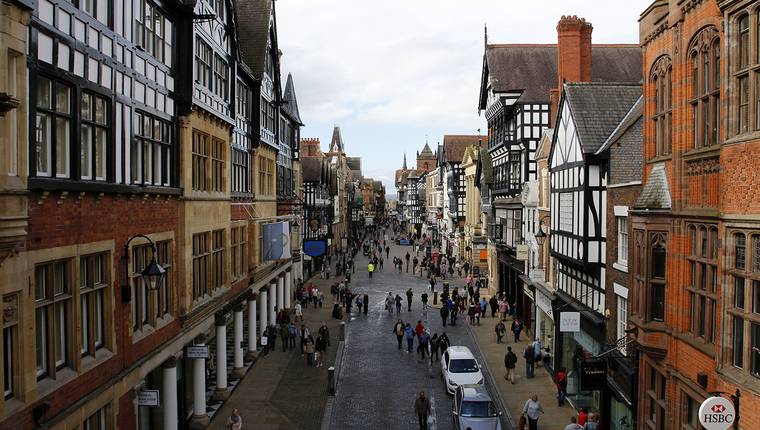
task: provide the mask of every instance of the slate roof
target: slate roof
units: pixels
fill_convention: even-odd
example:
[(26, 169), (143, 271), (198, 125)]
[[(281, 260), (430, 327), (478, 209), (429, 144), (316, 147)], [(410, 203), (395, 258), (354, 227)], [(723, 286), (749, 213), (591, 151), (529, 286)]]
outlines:
[[(600, 154), (611, 146), (615, 142), (619, 140), (636, 122), (643, 114), (643, 94), (636, 101), (624, 118), (620, 122), (613, 132), (608, 137), (596, 152), (596, 154)], [(635, 138), (643, 141), (643, 134), (641, 129), (634, 129), (630, 131), (637, 133), (637, 136), (632, 136)]]
[(443, 149), (446, 162), (455, 163), (461, 163), (465, 151), (468, 146), (473, 145), (479, 146), (479, 144), (482, 140), (484, 136), (474, 135), (444, 135), (443, 144)]
[(569, 106), (584, 153), (594, 153), (602, 146), (631, 108), (641, 96), (642, 88), (640, 84), (620, 83), (573, 83), (564, 85), (563, 99)]
[[(549, 90), (557, 87), (557, 44), (538, 45), (534, 44), (487, 44), (485, 56), (492, 88), (495, 92), (522, 92), (521, 101), (536, 102), (550, 102)], [(628, 82), (637, 83), (641, 81), (642, 59), (641, 48), (637, 45), (592, 45), (592, 82)], [(480, 109), (485, 109), (485, 88), (481, 88)]]
[(666, 170), (664, 164), (661, 163), (653, 166), (646, 183), (643, 187), (641, 193), (634, 205), (634, 209), (667, 210), (671, 209), (671, 196), (668, 183)]
[(361, 157), (346, 157), (346, 162), (350, 170), (361, 170)]
[(303, 181), (308, 182), (320, 182), (322, 178), (322, 158), (318, 157), (312, 157), (302, 156), (301, 160)]
[(293, 82), (292, 75), (289, 73), (287, 77), (287, 80), (283, 95), (283, 99), (286, 103), (283, 108), (288, 115), (300, 125), (302, 126), (304, 125), (300, 117), (296, 95)]
[(238, 20), (237, 27), (239, 38), (241, 59), (250, 67), (254, 78), (259, 79), (262, 77), (265, 68), (266, 50), (269, 32), (270, 17), (272, 12), (273, 4), (273, 0), (236, 0), (235, 4), (235, 8)]

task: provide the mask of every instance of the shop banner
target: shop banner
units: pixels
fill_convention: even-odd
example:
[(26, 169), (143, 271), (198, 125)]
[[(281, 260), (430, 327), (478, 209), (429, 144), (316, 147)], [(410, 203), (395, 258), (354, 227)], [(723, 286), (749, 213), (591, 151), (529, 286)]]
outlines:
[(271, 261), (291, 258), (290, 248), (290, 231), (289, 222), (280, 222), (276, 223), (263, 224), (264, 254), (264, 261)]
[(553, 320), (553, 315), (551, 301), (546, 295), (544, 295), (537, 287), (536, 292), (537, 292), (536, 297), (536, 304), (549, 318)]
[(575, 333), (580, 332), (580, 312), (560, 312), (560, 332), (573, 332)]
[(585, 391), (604, 390), (606, 386), (607, 364), (606, 360), (595, 360), (593, 361), (585, 361), (581, 363), (581, 377), (580, 379), (581, 391)]

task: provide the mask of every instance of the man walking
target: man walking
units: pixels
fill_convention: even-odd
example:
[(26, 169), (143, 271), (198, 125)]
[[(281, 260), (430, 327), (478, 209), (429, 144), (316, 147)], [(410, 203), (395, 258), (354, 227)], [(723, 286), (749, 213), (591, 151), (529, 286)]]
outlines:
[(427, 423), (431, 408), (431, 405), (429, 400), (426, 396), (424, 391), (421, 391), (418, 396), (415, 402), (415, 411), (418, 417), (419, 422), (420, 430), (427, 430)]
[(507, 352), (505, 355), (504, 361), (506, 372), (505, 377), (504, 375), (505, 380), (509, 380), (514, 385), (515, 375), (515, 369), (517, 360), (516, 356), (512, 350), (512, 348), (508, 346), (507, 348)]
[(406, 264), (406, 271), (408, 274), (409, 270), (410, 255), (408, 251), (405, 256)]
[(364, 309), (364, 313), (366, 316), (368, 312), (369, 302), (368, 294), (364, 294), (363, 297)]
[(535, 352), (533, 345), (529, 344), (525, 348), (523, 356), (526, 362), (526, 379), (530, 379), (534, 377)]
[(444, 303), (440, 310), (440, 315), (442, 319), (443, 328), (444, 327), (446, 327), (447, 322), (449, 314), (449, 310), (445, 303)]
[(385, 249), (386, 253), (386, 260), (389, 256), (390, 247), (388, 246), (387, 245)]
[(501, 343), (506, 330), (505, 325), (500, 321), (499, 320), (495, 327), (495, 331), (497, 339), (497, 343)]
[(373, 278), (372, 277), (374, 270), (374, 264), (373, 264), (370, 262), (367, 267), (369, 276), (369, 278)]
[(411, 308), (413, 295), (413, 292), (411, 288), (409, 288), (406, 293), (407, 302), (408, 308), (408, 312), (411, 312)]
[(401, 319), (398, 319), (397, 323), (394, 325), (393, 330), (392, 332), (396, 335), (397, 341), (398, 350), (402, 350), (402, 342), (404, 335), (404, 325)]
[(423, 312), (426, 312), (428, 308), (428, 294), (425, 292), (424, 291), (421, 295), (421, 297)]

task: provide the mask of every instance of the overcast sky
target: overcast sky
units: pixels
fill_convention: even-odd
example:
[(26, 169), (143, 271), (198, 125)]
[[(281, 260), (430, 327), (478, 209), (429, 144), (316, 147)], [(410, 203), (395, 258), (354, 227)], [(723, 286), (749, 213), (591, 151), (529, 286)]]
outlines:
[(301, 118), (306, 125), (301, 137), (315, 137), (321, 140), (323, 150), (327, 150), (334, 126), (339, 124), (348, 154), (361, 157), (363, 174), (383, 181), (389, 193), (394, 193), (393, 170), (400, 168), (404, 152), (412, 168), (416, 151), (422, 149), (427, 138), (433, 151), (444, 134), (477, 134), (478, 129), (486, 130), (485, 118), (478, 116), (477, 104), (484, 47), (484, 24), (488, 26), (488, 43), (556, 43), (556, 23), (562, 15), (578, 15), (593, 23), (593, 43), (638, 43), (638, 17), (653, 0), (276, 0), (278, 43), (283, 52), (282, 65), (283, 81), (289, 72), (293, 74)]

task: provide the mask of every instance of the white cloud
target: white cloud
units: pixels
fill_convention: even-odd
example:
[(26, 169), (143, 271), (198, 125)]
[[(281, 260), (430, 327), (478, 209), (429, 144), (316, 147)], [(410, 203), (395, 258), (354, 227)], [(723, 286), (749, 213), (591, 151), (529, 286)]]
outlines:
[[(485, 129), (484, 121), (476, 112), (483, 52), (483, 25), (488, 22), (489, 42), (494, 43), (556, 43), (556, 22), (565, 13), (584, 17), (594, 25), (593, 39), (595, 43), (638, 43), (638, 15), (650, 4), (651, 0), (613, 1), (587, 0), (545, 0), (528, 2), (513, 0), (277, 0), (279, 46), (283, 52), (283, 73), (293, 72), (301, 116), (307, 126), (302, 135), (311, 136), (318, 134), (323, 141), (329, 141), (332, 124), (340, 124), (350, 153), (363, 157), (365, 176), (371, 171), (392, 181), (392, 171), (400, 167), (403, 151), (411, 158), (424, 143), (424, 134), (430, 134), (431, 143), (439, 141), (444, 133), (474, 133), (477, 128)], [(390, 190), (394, 184), (385, 181)]]

